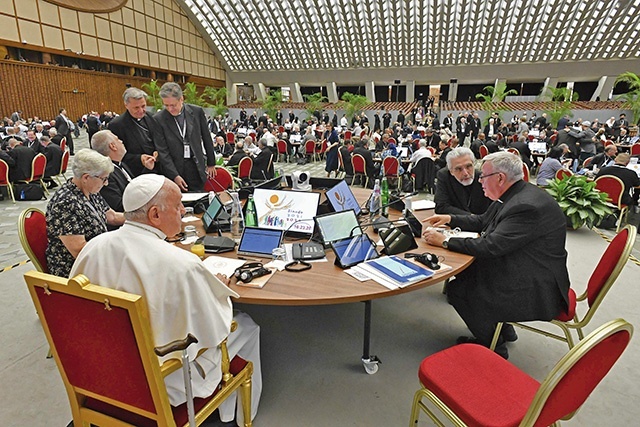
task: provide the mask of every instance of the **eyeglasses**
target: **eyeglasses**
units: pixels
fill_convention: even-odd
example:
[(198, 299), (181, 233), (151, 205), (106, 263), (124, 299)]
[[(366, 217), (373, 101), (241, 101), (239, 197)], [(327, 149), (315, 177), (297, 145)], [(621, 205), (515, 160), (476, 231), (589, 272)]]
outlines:
[(495, 172), (485, 175), (480, 175), (478, 178), (479, 181), (481, 181), (491, 176), (496, 175), (502, 173), (500, 172)]
[(93, 175), (89, 175), (94, 178), (99, 179), (102, 181), (103, 185), (107, 183), (108, 181), (108, 176), (106, 177), (102, 177)]

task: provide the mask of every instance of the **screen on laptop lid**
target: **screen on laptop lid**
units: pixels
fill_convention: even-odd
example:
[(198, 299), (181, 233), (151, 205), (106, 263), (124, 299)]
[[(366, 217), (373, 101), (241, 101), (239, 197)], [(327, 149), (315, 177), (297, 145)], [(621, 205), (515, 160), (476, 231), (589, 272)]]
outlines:
[(278, 230), (254, 227), (245, 227), (238, 247), (237, 253), (240, 255), (250, 255), (262, 257), (267, 257), (271, 258), (273, 249), (280, 246), (284, 230)]
[(356, 215), (361, 214), (361, 208), (349, 186), (347, 185), (346, 181), (343, 180), (327, 191), (326, 196), (334, 210), (334, 211), (339, 212), (350, 209), (353, 209)]
[(400, 157), (405, 158), (409, 157), (409, 147), (405, 146), (401, 147), (399, 147), (398, 150), (400, 151), (401, 155)]
[(354, 211), (351, 209), (339, 212), (334, 212), (314, 217), (325, 244), (331, 243), (331, 242), (348, 238), (362, 233), (361, 229)]
[(277, 190), (255, 188), (253, 195), (259, 227), (264, 228), (283, 230), (300, 233), (309, 234), (313, 234), (314, 224), (313, 218), (316, 216), (319, 201), (320, 193)]

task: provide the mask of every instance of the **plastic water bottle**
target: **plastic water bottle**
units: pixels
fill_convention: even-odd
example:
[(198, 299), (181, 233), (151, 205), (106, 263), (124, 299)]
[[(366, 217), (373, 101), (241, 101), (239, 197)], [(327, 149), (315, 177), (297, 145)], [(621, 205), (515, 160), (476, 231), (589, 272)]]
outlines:
[(252, 195), (250, 195), (247, 201), (247, 204), (245, 220), (245, 225), (249, 227), (254, 227), (258, 225), (257, 222), (257, 218), (255, 208), (255, 203)]
[(373, 191), (370, 201), (369, 212), (371, 217), (375, 216), (375, 214), (379, 211), (381, 204), (381, 195), (380, 180), (376, 178)]
[(231, 228), (231, 235), (234, 240), (239, 241), (242, 235), (244, 227), (244, 223), (242, 215), (242, 209), (240, 203), (239, 196), (237, 192), (232, 192), (231, 195), (233, 201), (232, 204), (232, 210), (230, 222)]
[(388, 217), (389, 192), (389, 188), (387, 178), (383, 176), (381, 183), (381, 206), (382, 210), (381, 215), (385, 217)]

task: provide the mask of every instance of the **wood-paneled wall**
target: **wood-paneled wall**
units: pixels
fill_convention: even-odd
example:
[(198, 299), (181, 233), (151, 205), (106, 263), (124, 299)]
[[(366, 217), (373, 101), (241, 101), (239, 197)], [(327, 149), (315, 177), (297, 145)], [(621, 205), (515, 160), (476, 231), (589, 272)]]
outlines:
[[(124, 112), (122, 96), (127, 84), (137, 87), (149, 82), (148, 78), (129, 76), (45, 65), (4, 60), (0, 60), (0, 117), (9, 116), (18, 109), (23, 112), (22, 117), (26, 118), (36, 116), (42, 119), (54, 119), (60, 108), (66, 108), (69, 118), (73, 120), (92, 110), (100, 112), (107, 111)], [(212, 80), (207, 85), (220, 86), (220, 81)], [(202, 78), (197, 80), (199, 87)]]

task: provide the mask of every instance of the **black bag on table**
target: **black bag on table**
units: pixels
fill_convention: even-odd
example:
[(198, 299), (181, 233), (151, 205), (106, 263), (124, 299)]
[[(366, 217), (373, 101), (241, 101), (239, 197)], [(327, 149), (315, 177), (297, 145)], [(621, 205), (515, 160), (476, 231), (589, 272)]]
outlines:
[(16, 200), (23, 201), (36, 201), (46, 199), (43, 188), (41, 187), (40, 183), (35, 183), (14, 183), (13, 186), (14, 196)]

